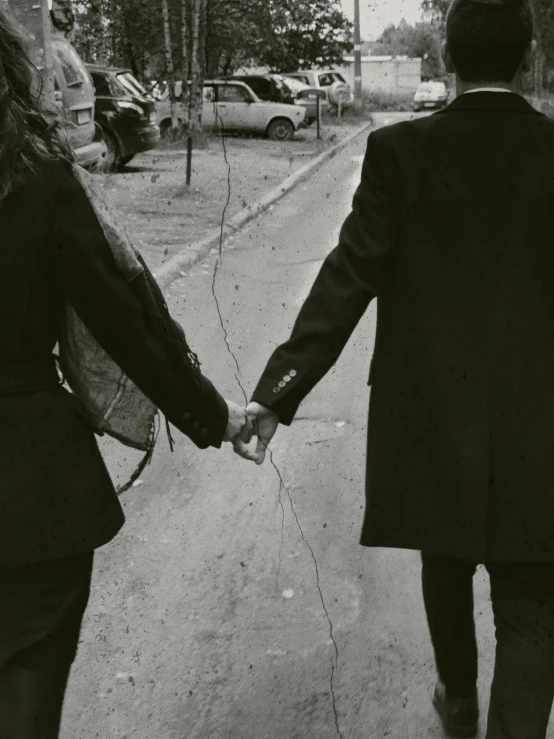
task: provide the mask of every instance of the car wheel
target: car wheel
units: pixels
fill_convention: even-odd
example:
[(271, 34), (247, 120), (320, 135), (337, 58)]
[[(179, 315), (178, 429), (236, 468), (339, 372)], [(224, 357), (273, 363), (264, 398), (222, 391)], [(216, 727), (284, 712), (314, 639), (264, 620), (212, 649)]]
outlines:
[(120, 166), (121, 158), (119, 143), (114, 135), (110, 131), (103, 130), (103, 138), (107, 148), (107, 153), (105, 158), (103, 167), (105, 172), (116, 172)]
[[(160, 121), (159, 125), (161, 137), (167, 137), (171, 135), (172, 127), (172, 122), (170, 118)], [(178, 119), (178, 131), (181, 130), (184, 124), (183, 120)]]
[(161, 121), (159, 125), (160, 129), (161, 136), (163, 137), (167, 137), (171, 128), (171, 121), (170, 119), (166, 119)]
[(132, 159), (134, 158), (135, 154), (131, 154), (120, 158), (120, 164), (122, 165), (126, 165), (131, 162)]
[(293, 138), (295, 130), (293, 125), (288, 119), (279, 118), (272, 121), (269, 125), (267, 131), (268, 138), (274, 141), (286, 141)]

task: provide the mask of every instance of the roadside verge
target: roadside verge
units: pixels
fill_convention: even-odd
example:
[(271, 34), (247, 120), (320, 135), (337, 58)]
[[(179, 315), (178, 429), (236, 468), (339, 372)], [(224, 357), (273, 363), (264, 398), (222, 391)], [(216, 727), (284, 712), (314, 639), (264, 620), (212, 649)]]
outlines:
[(366, 122), (334, 146), (328, 149), (301, 167), (256, 202), (248, 206), (225, 222), (223, 229), (219, 226), (211, 229), (204, 238), (193, 244), (189, 245), (185, 251), (176, 254), (153, 272), (162, 289), (166, 288), (186, 270), (206, 256), (214, 248), (218, 248), (230, 235), (234, 234), (252, 220), (256, 218), (286, 194), (292, 190), (300, 183), (312, 175), (327, 161), (335, 156), (341, 150), (354, 140), (372, 127), (373, 122)]

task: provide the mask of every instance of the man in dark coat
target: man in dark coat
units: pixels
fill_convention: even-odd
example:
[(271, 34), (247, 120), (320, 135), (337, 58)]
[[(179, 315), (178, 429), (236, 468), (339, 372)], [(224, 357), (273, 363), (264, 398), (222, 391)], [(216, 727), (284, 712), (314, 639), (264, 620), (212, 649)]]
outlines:
[(487, 739), (544, 737), (554, 694), (554, 303), (554, 123), (533, 109), (515, 90), (532, 57), (533, 16), (528, 0), (453, 0), (446, 19), (445, 67), (457, 76), (457, 99), (435, 115), (382, 128), (370, 134), (359, 186), (336, 247), (327, 258), (296, 321), (291, 338), (274, 352), (254, 393), (249, 411), (259, 424), (257, 452), (238, 450), (260, 463), (279, 422), (290, 425), (302, 400), (335, 362), (372, 298), (377, 298), (377, 330), (369, 383), (372, 387), (368, 434), (367, 503), (361, 539), (362, 545), (422, 550), (424, 595), (439, 676), (433, 700), (448, 731), (462, 737), (477, 734), (477, 655), (473, 617), (472, 577), (478, 562), (489, 570), (497, 639), (497, 652), (488, 723)]

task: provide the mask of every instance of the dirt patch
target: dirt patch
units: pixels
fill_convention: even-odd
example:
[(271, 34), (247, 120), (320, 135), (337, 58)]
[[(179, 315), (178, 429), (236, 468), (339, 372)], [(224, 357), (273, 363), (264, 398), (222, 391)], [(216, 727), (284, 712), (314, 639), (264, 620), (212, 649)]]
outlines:
[(159, 149), (137, 156), (123, 173), (102, 176), (108, 198), (119, 211), (133, 243), (142, 253), (151, 269), (156, 269), (177, 253), (200, 240), (208, 231), (254, 203), (311, 159), (347, 136), (363, 122), (357, 117), (337, 123), (324, 123), (321, 139), (317, 139), (315, 127), (300, 131), (292, 141), (276, 142), (254, 137), (215, 137), (204, 140), (201, 148), (193, 152), (192, 177), (191, 185), (186, 187), (186, 154), (180, 141), (167, 142)]

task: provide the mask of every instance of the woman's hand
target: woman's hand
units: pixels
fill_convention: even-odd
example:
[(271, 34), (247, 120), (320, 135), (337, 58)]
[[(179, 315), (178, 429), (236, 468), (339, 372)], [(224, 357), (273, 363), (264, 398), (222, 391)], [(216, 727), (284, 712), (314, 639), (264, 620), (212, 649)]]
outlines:
[(229, 412), (228, 422), (223, 440), (227, 442), (233, 442), (241, 441), (247, 444), (251, 441), (254, 430), (252, 419), (250, 417), (242, 407), (230, 400), (226, 400)]
[(279, 417), (276, 413), (256, 402), (251, 402), (247, 407), (247, 414), (253, 420), (256, 431), (257, 440), (256, 449), (250, 450), (239, 438), (233, 443), (234, 451), (242, 457), (259, 465), (263, 463), (267, 449), (279, 425)]

